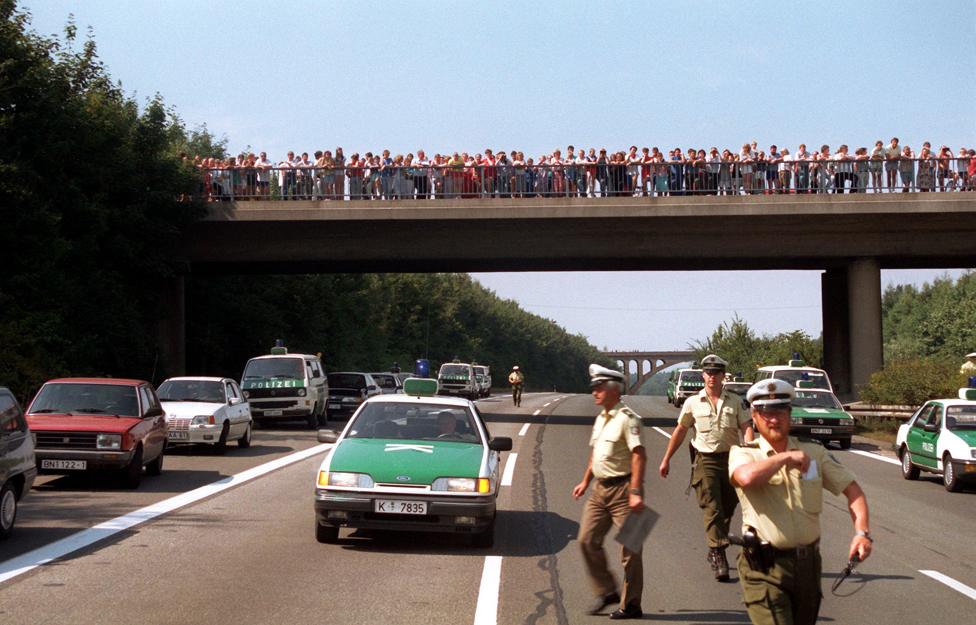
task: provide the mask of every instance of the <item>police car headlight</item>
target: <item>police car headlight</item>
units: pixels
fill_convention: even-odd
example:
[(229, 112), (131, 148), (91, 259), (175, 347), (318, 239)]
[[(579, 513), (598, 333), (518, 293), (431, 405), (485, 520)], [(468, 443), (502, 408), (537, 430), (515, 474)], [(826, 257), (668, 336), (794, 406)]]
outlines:
[(790, 423), (791, 421), (791, 425), (802, 425), (803, 422), (802, 417), (795, 416), (791, 416)]
[(340, 487), (373, 488), (374, 482), (370, 475), (361, 473), (347, 472), (334, 472), (320, 471), (318, 477), (317, 483), (319, 487), (333, 486)]
[(854, 425), (854, 419), (852, 418), (842, 418), (838, 421), (840, 426), (853, 427)]
[(470, 478), (442, 477), (434, 480), (431, 486), (432, 491), (483, 493), (488, 493), (490, 490), (490, 481), (486, 478)]
[(121, 449), (121, 434), (98, 434), (96, 441), (96, 445), (97, 449), (117, 450)]
[(249, 399), (250, 397), (250, 392), (246, 390), (243, 391), (243, 396), (245, 399)]
[(297, 390), (297, 394), (299, 397), (303, 397), (306, 396), (306, 390), (305, 388), (301, 388)]
[(195, 426), (200, 425), (211, 425), (215, 424), (215, 419), (213, 415), (197, 415), (192, 418), (191, 425)]

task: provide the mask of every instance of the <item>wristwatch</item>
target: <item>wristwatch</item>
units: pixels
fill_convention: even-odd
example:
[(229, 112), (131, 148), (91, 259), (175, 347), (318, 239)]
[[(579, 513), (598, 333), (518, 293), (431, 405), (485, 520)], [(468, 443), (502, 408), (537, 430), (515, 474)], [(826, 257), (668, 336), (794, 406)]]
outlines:
[(629, 494), (634, 495), (642, 495), (642, 492), (640, 488), (630, 488), (629, 490)]
[(869, 540), (869, 542), (873, 543), (874, 541), (870, 534), (871, 533), (867, 530), (857, 530), (855, 533), (856, 536), (861, 536)]

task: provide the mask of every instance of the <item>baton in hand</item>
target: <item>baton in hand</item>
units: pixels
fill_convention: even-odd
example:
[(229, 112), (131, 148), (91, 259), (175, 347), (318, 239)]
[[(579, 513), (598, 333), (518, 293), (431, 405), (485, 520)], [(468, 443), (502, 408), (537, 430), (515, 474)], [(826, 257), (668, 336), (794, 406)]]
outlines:
[(856, 552), (850, 559), (848, 563), (833, 583), (832, 588), (832, 592), (835, 592), (838, 588), (852, 573), (856, 573), (856, 565), (861, 561)]

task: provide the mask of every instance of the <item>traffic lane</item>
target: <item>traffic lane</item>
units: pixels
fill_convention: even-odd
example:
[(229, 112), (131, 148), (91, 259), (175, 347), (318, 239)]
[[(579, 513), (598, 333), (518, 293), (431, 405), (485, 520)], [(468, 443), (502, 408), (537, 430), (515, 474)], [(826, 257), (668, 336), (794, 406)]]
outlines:
[(124, 489), (114, 473), (66, 475), (39, 475), (30, 494), (20, 502), (14, 536), (0, 543), (0, 562), (46, 545), (79, 531), (170, 497), (219, 480), (291, 453), (317, 445), (316, 433), (297, 425), (283, 424), (272, 430), (254, 430), (251, 448), (242, 449), (230, 443), (224, 456), (214, 455), (211, 448), (204, 446), (177, 446), (167, 449), (162, 475), (156, 477), (145, 475), (139, 489)]
[[(963, 595), (918, 572), (930, 569), (939, 571), (970, 586), (975, 586), (973, 571), (974, 548), (969, 538), (976, 527), (972, 519), (971, 502), (965, 493), (947, 498), (940, 495), (949, 495), (939, 485), (907, 482), (901, 478), (899, 467), (884, 461), (832, 448), (831, 452), (854, 473), (868, 497), (873, 535), (878, 542), (871, 558), (859, 568), (864, 574), (852, 577), (838, 590), (838, 596), (831, 595), (829, 587), (844, 564), (852, 530), (845, 499), (825, 492), (821, 550), (824, 560), (824, 616), (836, 607), (843, 611), (844, 621), (855, 618), (862, 622), (881, 622), (878, 614), (890, 614), (892, 602), (901, 613), (914, 615), (918, 620), (928, 617), (926, 605), (902, 599), (921, 594), (940, 597), (950, 613), (964, 614), (969, 600)], [(672, 478), (680, 465), (688, 466), (687, 453), (678, 452), (672, 462)], [(900, 596), (890, 601), (878, 592), (879, 587)], [(873, 447), (871, 441), (864, 440), (857, 446), (866, 449)], [(655, 472), (660, 460), (659, 456), (648, 464)], [(852, 593), (858, 595), (856, 601), (842, 599)], [(931, 532), (932, 527), (940, 528), (939, 532)], [(662, 429), (670, 435), (671, 427)], [(737, 519), (733, 527), (741, 527)]]
[[(470, 548), (466, 537), (443, 534), (342, 531), (337, 545), (321, 545), (315, 541), (313, 497), (315, 476), (323, 455), (317, 455), (120, 535), (52, 565), (41, 567), (0, 587), (0, 622), (13, 624), (47, 622), (95, 623), (131, 621), (133, 605), (137, 603), (140, 623), (210, 623), (361, 623), (364, 619), (395, 623), (472, 623), (485, 556), (493, 551)], [(515, 426), (496, 427), (498, 435), (516, 435)], [(505, 520), (503, 515), (498, 522), (517, 527), (519, 518)], [(498, 504), (504, 508), (508, 488), (502, 489)]]

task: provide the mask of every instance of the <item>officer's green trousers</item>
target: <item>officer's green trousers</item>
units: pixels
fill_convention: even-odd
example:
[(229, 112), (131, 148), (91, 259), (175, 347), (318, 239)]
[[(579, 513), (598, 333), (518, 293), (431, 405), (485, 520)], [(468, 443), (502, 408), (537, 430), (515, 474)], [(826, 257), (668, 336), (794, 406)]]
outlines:
[(774, 564), (766, 574), (751, 569), (746, 558), (740, 553), (738, 561), (739, 578), (743, 593), (743, 597), (751, 622), (755, 625), (815, 625), (822, 597), (820, 582), (821, 570), (821, 557), (817, 547), (811, 547), (808, 557), (799, 558), (794, 555), (777, 555)]
[(698, 503), (703, 513), (703, 520), (706, 537), (709, 548), (724, 547), (729, 544), (728, 537), (730, 522), (738, 503), (738, 498), (734, 488), (731, 484), (728, 472), (728, 452), (723, 453), (697, 453), (692, 470), (692, 485), (696, 491)]

